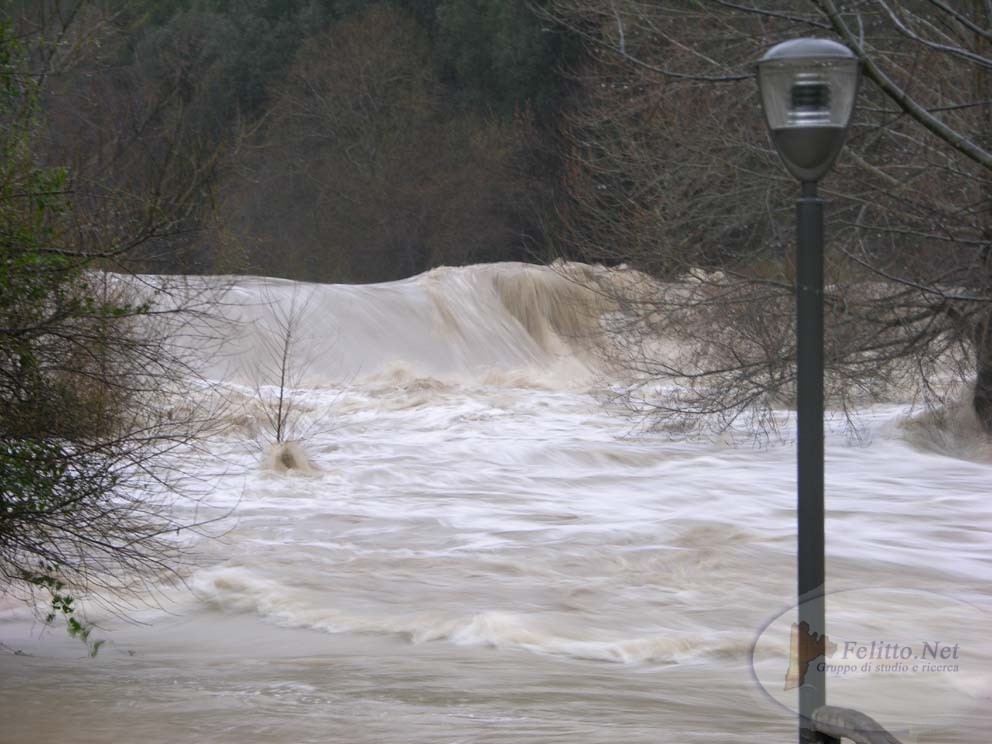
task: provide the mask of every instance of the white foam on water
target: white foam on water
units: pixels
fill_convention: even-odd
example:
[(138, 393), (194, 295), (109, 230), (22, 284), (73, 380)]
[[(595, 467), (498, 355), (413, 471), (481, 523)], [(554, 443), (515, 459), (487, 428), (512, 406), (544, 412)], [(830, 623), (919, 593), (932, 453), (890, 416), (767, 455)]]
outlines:
[(463, 614), (441, 611), (426, 611), (385, 615), (362, 614), (323, 605), (316, 594), (264, 579), (242, 568), (224, 567), (199, 573), (191, 585), (196, 595), (205, 605), (224, 612), (256, 612), (286, 627), (306, 627), (332, 633), (378, 633), (399, 635), (413, 643), (444, 641), (459, 645), (520, 649), (536, 653), (567, 656), (577, 659), (624, 663), (669, 663), (686, 662), (705, 654), (724, 652), (728, 646), (739, 654), (746, 652), (750, 640), (743, 636), (732, 641), (719, 635), (708, 639), (699, 634), (679, 632), (640, 638), (611, 639), (604, 630), (580, 627), (564, 613), (524, 613), (492, 610)]
[[(587, 320), (566, 319), (565, 310), (596, 305), (547, 268), (498, 265), (441, 270), (401, 282), (360, 287), (303, 285), (268, 279), (240, 279), (228, 290), (239, 324), (226, 360), (213, 366), (229, 393), (243, 403), (210, 448), (223, 461), (210, 500), (216, 515), (234, 509), (221, 539), (199, 543), (199, 566), (169, 611), (144, 616), (150, 627), (130, 630), (107, 621), (112, 651), (85, 668), (70, 641), (34, 643), (21, 615), (2, 615), (0, 638), (19, 638), (41, 661), (0, 655), (9, 684), (0, 684), (0, 717), (7, 718), (30, 700), (43, 698), (58, 678), (86, 678), (87, 686), (60, 691), (76, 725), (98, 732), (92, 740), (142, 739), (167, 742), (176, 710), (197, 729), (192, 738), (209, 741), (339, 740), (399, 743), (449, 741), (561, 742), (750, 741), (790, 736), (795, 717), (762, 695), (747, 664), (751, 644), (770, 618), (788, 610), (795, 588), (795, 453), (790, 430), (764, 447), (681, 441), (659, 434), (633, 434), (631, 422), (600, 406), (595, 397), (598, 372), (578, 337)], [(992, 613), (992, 467), (980, 443), (958, 434), (951, 444), (906, 421), (906, 405), (862, 411), (863, 439), (852, 443), (841, 426), (829, 426), (826, 451), (828, 576), (831, 590), (901, 587), (968, 598), (980, 611)], [(302, 293), (308, 297), (303, 348), (318, 351), (290, 393), (307, 431), (302, 443), (313, 470), (304, 476), (260, 467), (267, 424), (250, 372), (273, 301), (289, 305)], [(986, 741), (992, 638), (978, 639), (968, 651), (973, 665), (959, 674), (936, 675), (905, 699), (917, 710), (955, 697), (963, 704), (929, 716), (944, 742)], [(868, 683), (858, 689), (860, 707), (898, 719), (900, 703)], [(884, 624), (884, 607), (838, 606), (839, 622)], [(12, 729), (12, 736), (65, 737), (57, 721)], [(117, 703), (123, 674), (143, 705), (139, 718)], [(934, 633), (954, 629), (935, 620)]]

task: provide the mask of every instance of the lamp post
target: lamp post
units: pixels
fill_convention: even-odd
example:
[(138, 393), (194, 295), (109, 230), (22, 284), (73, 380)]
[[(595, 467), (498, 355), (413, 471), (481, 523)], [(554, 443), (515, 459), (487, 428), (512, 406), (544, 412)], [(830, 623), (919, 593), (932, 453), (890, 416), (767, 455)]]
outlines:
[[(831, 40), (806, 38), (788, 41), (772, 47), (758, 63), (758, 83), (770, 137), (786, 168), (801, 182), (801, 196), (797, 204), (797, 321), (798, 561), (799, 633), (815, 634), (821, 641), (825, 631), (824, 583), (823, 417), (823, 201), (817, 197), (817, 181), (829, 171), (844, 144), (860, 80), (860, 63), (848, 48)], [(809, 664), (799, 691), (799, 743), (808, 744), (820, 740), (810, 723), (813, 710), (826, 704), (825, 673), (817, 670), (814, 658), (796, 659)], [(800, 642), (797, 649), (800, 654), (807, 644)]]

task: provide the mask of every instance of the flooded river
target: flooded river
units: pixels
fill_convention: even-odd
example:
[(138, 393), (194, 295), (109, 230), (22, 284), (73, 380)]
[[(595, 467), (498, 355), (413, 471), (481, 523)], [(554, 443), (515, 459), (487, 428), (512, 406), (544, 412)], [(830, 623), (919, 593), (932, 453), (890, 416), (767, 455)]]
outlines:
[[(261, 468), (258, 422), (247, 415), (211, 440), (209, 511), (230, 514), (213, 538), (198, 541), (186, 588), (170, 590), (162, 605), (137, 611), (134, 624), (94, 611), (105, 644), (95, 659), (59, 628), (44, 630), (24, 609), (6, 603), (0, 619), (0, 742), (352, 742), (356, 744), (760, 742), (794, 741), (795, 716), (763, 680), (785, 678), (789, 638), (772, 640), (770, 655), (752, 655), (766, 627), (795, 603), (795, 453), (788, 426), (771, 442), (691, 442), (633, 431), (631, 421), (600, 402), (601, 381), (583, 377), (557, 349), (551, 361), (521, 326), (481, 302), (443, 317), (429, 296), (437, 277), (387, 285), (360, 297), (362, 288), (341, 288), (312, 305), (314, 335), (348, 312), (366, 318), (359, 331), (338, 330), (294, 393), (310, 473)], [(987, 742), (992, 723), (992, 572), (992, 458), (928, 445), (903, 424), (905, 405), (863, 411), (861, 440), (851, 442), (840, 423), (827, 428), (827, 577), (829, 622), (866, 628), (865, 642), (913, 632), (912, 642), (958, 644), (957, 671), (878, 674), (831, 682), (830, 703), (858, 707), (899, 732), (904, 742)], [(475, 279), (464, 269), (440, 282), (449, 300)], [(462, 326), (455, 342), (436, 329), (442, 321)], [(435, 339), (410, 351), (418, 333)], [(289, 292), (289, 283), (272, 283), (272, 292)]]

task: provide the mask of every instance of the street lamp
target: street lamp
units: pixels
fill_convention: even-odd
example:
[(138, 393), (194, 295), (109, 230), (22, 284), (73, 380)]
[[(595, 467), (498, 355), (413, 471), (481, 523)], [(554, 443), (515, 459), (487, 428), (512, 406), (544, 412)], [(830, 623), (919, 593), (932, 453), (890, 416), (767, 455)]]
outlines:
[(829, 40), (809, 38), (787, 41), (772, 47), (758, 63), (758, 80), (765, 116), (772, 140), (788, 170), (801, 182), (815, 184), (831, 167), (844, 142), (854, 105), (860, 78), (860, 63), (846, 46)]
[[(758, 63), (758, 83), (770, 137), (786, 168), (803, 184), (797, 206), (797, 320), (798, 574), (799, 617), (798, 633), (814, 634), (822, 640), (825, 630), (824, 583), (823, 418), (823, 203), (817, 196), (817, 181), (829, 171), (844, 144), (860, 80), (860, 62), (847, 47), (829, 40), (808, 38), (788, 41), (772, 47)], [(799, 743), (808, 744), (820, 740), (811, 724), (813, 711), (826, 704), (825, 673), (817, 670), (814, 659), (795, 659), (809, 663), (799, 693)], [(801, 653), (806, 644), (799, 642), (796, 649)]]

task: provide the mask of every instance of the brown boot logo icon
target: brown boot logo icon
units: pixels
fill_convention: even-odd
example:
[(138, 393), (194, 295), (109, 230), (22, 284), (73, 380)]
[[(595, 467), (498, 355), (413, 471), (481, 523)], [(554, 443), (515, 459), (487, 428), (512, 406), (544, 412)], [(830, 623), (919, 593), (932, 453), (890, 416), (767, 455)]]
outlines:
[(808, 623), (804, 621), (798, 624), (793, 622), (791, 632), (790, 663), (785, 678), (785, 691), (800, 687), (803, 683), (810, 664), (818, 657), (832, 657), (837, 649), (836, 644), (830, 642), (827, 636), (811, 632)]

